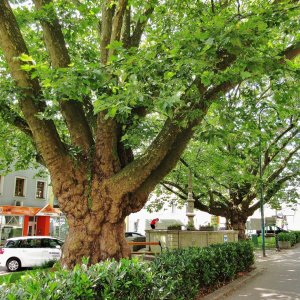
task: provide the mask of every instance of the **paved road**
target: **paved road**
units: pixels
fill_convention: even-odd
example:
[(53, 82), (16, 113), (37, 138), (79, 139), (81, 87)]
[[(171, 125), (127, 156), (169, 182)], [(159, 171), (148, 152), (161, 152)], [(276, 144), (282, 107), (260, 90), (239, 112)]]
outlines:
[(5, 267), (0, 267), (0, 275), (7, 274), (8, 273)]
[(263, 273), (238, 289), (223, 299), (234, 300), (242, 299), (253, 300), (261, 299), (272, 300), (300, 300), (300, 244), (295, 248), (286, 250), (270, 255), (266, 258), (258, 258), (257, 264), (261, 264), (265, 269)]

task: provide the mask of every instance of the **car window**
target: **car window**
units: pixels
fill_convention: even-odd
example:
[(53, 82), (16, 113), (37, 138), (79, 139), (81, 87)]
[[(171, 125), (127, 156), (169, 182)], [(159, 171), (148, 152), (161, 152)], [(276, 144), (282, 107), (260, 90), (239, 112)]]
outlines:
[(25, 239), (24, 240), (20, 240), (20, 242), (19, 247), (22, 248), (29, 248), (30, 246), (29, 241)]
[(54, 239), (43, 239), (42, 242), (44, 248), (56, 248), (58, 246), (62, 246), (63, 243), (61, 241)]
[(41, 239), (35, 239), (33, 245), (35, 248), (41, 248), (42, 247), (42, 243)]
[(25, 240), (20, 240), (19, 248), (41, 248), (42, 246), (42, 244), (41, 239), (23, 239)]
[(132, 236), (135, 237), (140, 237), (142, 235), (135, 233), (133, 233)]
[(131, 237), (133, 235), (131, 233), (127, 232), (125, 233), (125, 237)]
[(8, 240), (4, 246), (6, 248), (18, 248), (19, 244), (20, 241), (18, 240), (9, 240), (9, 242)]

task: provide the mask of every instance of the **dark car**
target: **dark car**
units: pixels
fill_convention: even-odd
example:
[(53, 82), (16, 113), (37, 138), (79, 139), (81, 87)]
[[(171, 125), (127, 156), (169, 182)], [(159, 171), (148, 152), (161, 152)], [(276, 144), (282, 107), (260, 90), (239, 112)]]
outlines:
[[(125, 237), (128, 242), (146, 242), (146, 237), (143, 235), (139, 233), (135, 232), (125, 232)], [(131, 246), (134, 248), (131, 250), (135, 252), (143, 248), (145, 248), (145, 246), (141, 245), (134, 245), (136, 246)]]
[[(265, 234), (277, 234), (281, 232), (288, 232), (288, 231), (275, 225), (269, 225), (265, 227)], [(257, 230), (256, 232), (258, 237), (259, 236), (261, 235), (261, 230)]]

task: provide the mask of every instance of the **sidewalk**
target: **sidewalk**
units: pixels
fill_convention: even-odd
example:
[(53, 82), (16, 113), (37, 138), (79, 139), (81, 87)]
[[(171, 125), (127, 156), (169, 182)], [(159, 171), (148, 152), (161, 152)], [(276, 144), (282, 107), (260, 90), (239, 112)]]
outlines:
[(277, 252), (274, 250), (266, 250), (267, 257), (262, 257), (261, 251), (255, 253), (256, 257), (256, 269), (244, 276), (238, 279), (207, 296), (201, 299), (206, 300), (215, 300), (219, 299), (236, 300), (241, 299), (254, 300), (261, 299), (274, 300), (278, 299), (285, 300), (300, 300), (300, 246), (298, 243), (294, 248)]

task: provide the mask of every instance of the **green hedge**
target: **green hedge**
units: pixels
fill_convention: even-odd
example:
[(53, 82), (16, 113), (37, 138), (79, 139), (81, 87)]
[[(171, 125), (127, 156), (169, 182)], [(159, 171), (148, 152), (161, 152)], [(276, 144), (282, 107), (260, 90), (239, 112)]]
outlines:
[(280, 232), (278, 235), (278, 240), (281, 241), (290, 241), (291, 245), (292, 246), (296, 244), (297, 242), (297, 234), (294, 232)]
[(296, 236), (296, 243), (299, 243), (300, 241), (300, 231), (293, 231), (293, 232)]
[(31, 299), (86, 299), (98, 299), (113, 300), (118, 299), (127, 300), (151, 300), (164, 299), (175, 300), (192, 299), (201, 287), (211, 287), (216, 286), (220, 283), (234, 278), (238, 272), (249, 270), (254, 261), (253, 248), (251, 242), (239, 242), (212, 246), (205, 248), (191, 248), (172, 251), (165, 251), (152, 262), (142, 262), (137, 259), (114, 261), (107, 261), (88, 267), (84, 264), (76, 267), (71, 271), (61, 269), (54, 272), (41, 272), (23, 276), (14, 284), (5, 283), (0, 288), (0, 300)]

